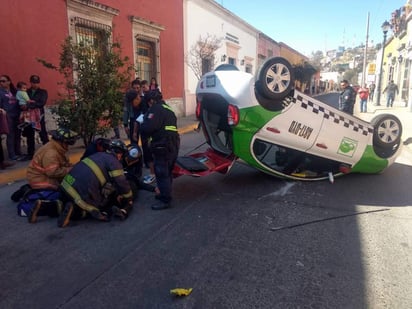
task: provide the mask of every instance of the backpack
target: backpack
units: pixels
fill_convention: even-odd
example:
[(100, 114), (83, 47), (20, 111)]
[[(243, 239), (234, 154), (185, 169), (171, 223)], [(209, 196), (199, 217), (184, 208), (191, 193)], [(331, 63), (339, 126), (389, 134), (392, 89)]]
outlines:
[[(41, 200), (46, 202), (50, 202), (55, 201), (60, 199), (60, 193), (59, 191), (49, 190), (38, 190), (32, 189), (26, 193), (22, 199), (18, 202), (17, 207), (17, 214), (22, 217), (27, 217), (30, 213), (34, 206), (36, 201), (40, 199)], [(40, 213), (39, 213), (39, 215), (44, 215)]]

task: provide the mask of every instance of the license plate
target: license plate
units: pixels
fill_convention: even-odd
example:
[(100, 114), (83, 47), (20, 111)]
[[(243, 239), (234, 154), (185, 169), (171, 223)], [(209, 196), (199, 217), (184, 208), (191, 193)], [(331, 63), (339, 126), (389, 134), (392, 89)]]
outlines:
[(215, 76), (207, 76), (206, 79), (206, 87), (208, 88), (215, 87), (216, 85), (216, 81)]

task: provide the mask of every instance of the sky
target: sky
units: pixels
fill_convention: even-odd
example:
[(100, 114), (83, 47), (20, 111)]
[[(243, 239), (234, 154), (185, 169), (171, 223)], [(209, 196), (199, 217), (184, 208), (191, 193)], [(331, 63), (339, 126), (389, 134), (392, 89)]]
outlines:
[[(366, 43), (368, 14), (369, 12), (369, 33), (368, 46), (383, 42), (383, 34), (381, 26), (385, 20), (390, 20), (392, 12), (405, 5), (406, 0), (348, 0), (344, 1), (328, 0), (296, 0), (292, 1), (272, 0), (256, 0), (252, 1), (236, 0), (214, 0), (218, 3), (257, 29), (278, 42), (283, 42), (306, 56), (311, 56), (312, 52), (332, 50), (342, 46), (349, 48), (358, 46)], [(391, 29), (387, 35), (391, 36)]]

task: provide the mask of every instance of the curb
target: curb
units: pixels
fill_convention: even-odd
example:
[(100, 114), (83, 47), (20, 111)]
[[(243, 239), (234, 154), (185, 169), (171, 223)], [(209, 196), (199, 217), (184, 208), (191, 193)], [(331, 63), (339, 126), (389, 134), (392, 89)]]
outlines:
[[(14, 168), (13, 167), (0, 172), (0, 187), (6, 185), (10, 185), (16, 182), (24, 180), (26, 177), (26, 170), (29, 160), (26, 165), (22, 167)], [(74, 163), (79, 161), (80, 158), (84, 151), (84, 148), (74, 147), (68, 155), (70, 162)], [(178, 129), (179, 134), (181, 135), (193, 132), (194, 129), (197, 128), (197, 122), (192, 124), (186, 125)]]

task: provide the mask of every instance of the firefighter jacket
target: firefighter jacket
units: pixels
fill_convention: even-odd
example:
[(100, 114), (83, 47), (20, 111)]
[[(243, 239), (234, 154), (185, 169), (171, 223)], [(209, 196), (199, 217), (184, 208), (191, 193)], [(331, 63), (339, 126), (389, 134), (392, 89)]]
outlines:
[(152, 145), (165, 142), (168, 137), (173, 137), (178, 136), (177, 127), (177, 119), (171, 107), (163, 101), (158, 101), (150, 107), (148, 111), (145, 115), (143, 123), (141, 125), (141, 130), (142, 134), (146, 137), (151, 137), (151, 141)]
[(61, 185), (62, 189), (71, 197), (76, 205), (89, 213), (105, 206), (107, 195), (104, 193), (108, 187), (113, 187), (117, 195), (127, 199), (132, 199), (132, 192), (128, 181), (127, 180), (122, 166), (113, 153), (105, 152), (97, 152), (85, 158), (73, 166), (70, 172), (64, 178)]
[(48, 189), (57, 190), (63, 178), (68, 172), (70, 168), (70, 164), (66, 154), (68, 149), (66, 144), (51, 139), (49, 142), (38, 149), (34, 155), (27, 169), (27, 179), (30, 185), (34, 189)]

